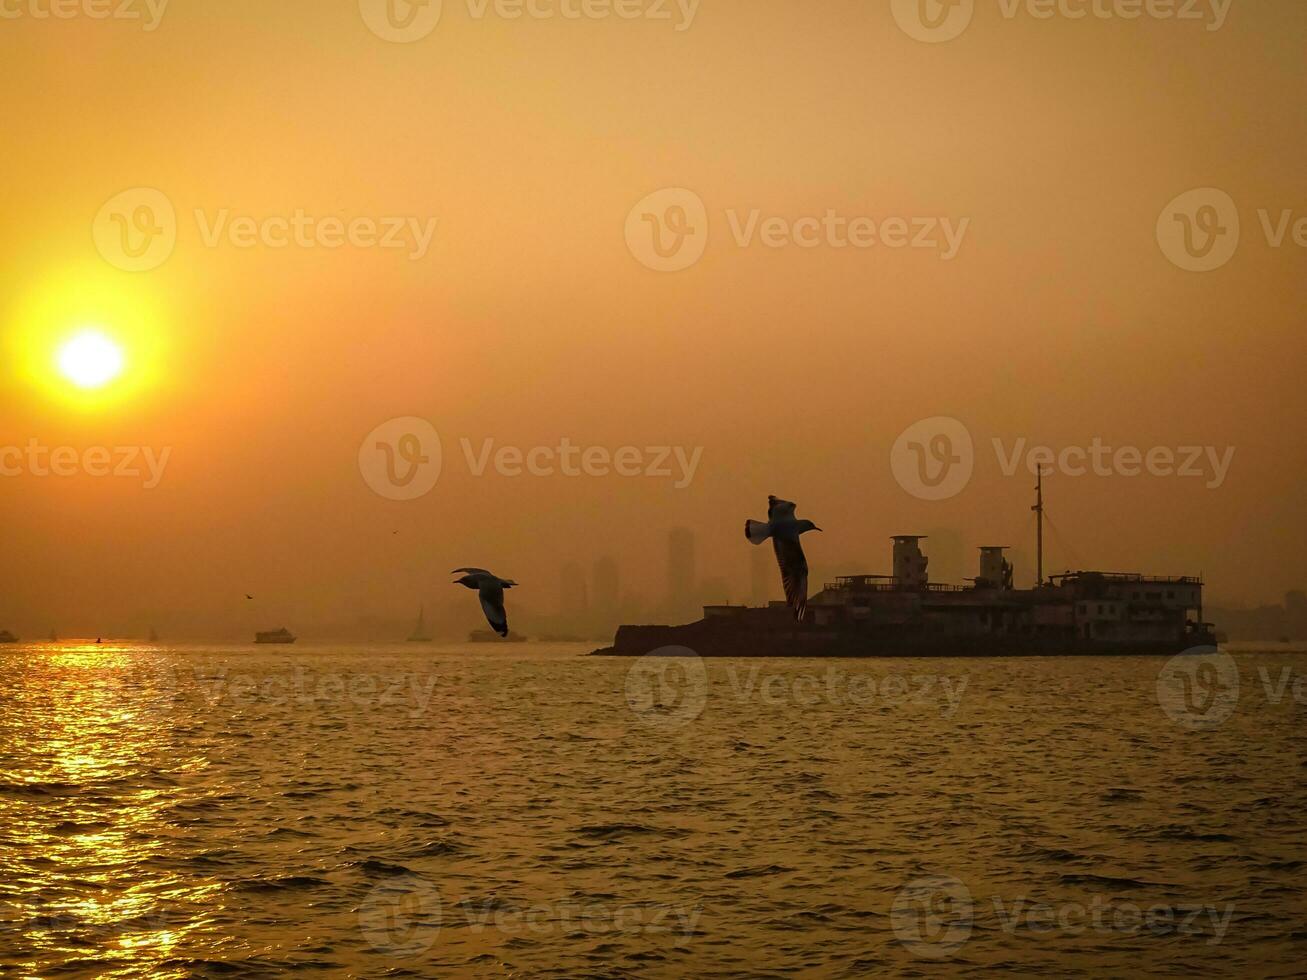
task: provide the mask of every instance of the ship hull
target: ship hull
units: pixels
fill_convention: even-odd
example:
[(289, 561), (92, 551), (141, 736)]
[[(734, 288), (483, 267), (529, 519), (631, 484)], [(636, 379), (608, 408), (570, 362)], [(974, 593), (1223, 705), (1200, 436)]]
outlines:
[(1170, 656), (1198, 646), (1215, 646), (1215, 637), (1209, 633), (1193, 633), (1167, 640), (1109, 642), (1064, 635), (935, 635), (918, 632), (883, 630), (848, 631), (796, 626), (792, 629), (754, 630), (719, 629), (702, 622), (683, 626), (624, 626), (618, 629), (613, 645), (592, 653), (599, 656), (685, 655), (686, 649), (699, 657), (830, 658), (920, 657), (1103, 656)]

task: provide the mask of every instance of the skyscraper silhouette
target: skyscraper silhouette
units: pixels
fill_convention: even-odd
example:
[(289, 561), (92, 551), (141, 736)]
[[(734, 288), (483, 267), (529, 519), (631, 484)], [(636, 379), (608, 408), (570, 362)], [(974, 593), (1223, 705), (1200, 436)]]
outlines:
[(584, 625), (589, 613), (589, 601), (586, 576), (583, 568), (577, 563), (568, 563), (562, 567), (560, 574), (560, 617), (568, 627), (573, 628)]
[(606, 627), (613, 625), (619, 616), (620, 596), (620, 581), (618, 564), (612, 556), (603, 556), (593, 563), (591, 581), (592, 612), (598, 619), (599, 625)]
[(668, 538), (668, 588), (667, 601), (670, 611), (678, 615), (693, 613), (696, 605), (695, 594), (696, 569), (695, 552), (695, 540), (693, 532), (686, 528), (672, 528)]
[(777, 574), (776, 562), (771, 547), (765, 545), (750, 548), (750, 603), (754, 606), (767, 606), (772, 594), (772, 583)]

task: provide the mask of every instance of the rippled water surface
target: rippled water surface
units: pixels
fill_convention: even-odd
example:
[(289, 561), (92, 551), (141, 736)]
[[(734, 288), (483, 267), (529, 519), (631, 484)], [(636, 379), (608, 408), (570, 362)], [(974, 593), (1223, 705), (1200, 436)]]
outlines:
[(1191, 675), (1197, 707), (1221, 709), (1194, 721), (1158, 695), (1163, 658), (1085, 659), (659, 662), (582, 658), (583, 647), (526, 646), (331, 648), (10, 647), (0, 653), (0, 974), (18, 976), (563, 976), (964, 974), (991, 967), (1049, 974), (1303, 976), (1307, 817), (1302, 654), (1236, 651), (1238, 695), (1213, 703), (1210, 685), (1233, 682), (1209, 668)]

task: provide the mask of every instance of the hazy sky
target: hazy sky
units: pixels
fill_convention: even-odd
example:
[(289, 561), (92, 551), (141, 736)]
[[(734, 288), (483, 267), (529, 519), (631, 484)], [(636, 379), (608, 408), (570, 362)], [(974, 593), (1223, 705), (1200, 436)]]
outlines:
[[(431, 7), (324, 1), (128, 4), (142, 19), (97, 18), (98, 0), (69, 1), (67, 19), (46, 17), (50, 0), (2, 0), (0, 34), (5, 129), (0, 234), (0, 446), (23, 450), (0, 456), (4, 551), (0, 628), (97, 630), (174, 607), (205, 623), (248, 614), (242, 595), (255, 592), (267, 625), (411, 611), (419, 598), (446, 597), (449, 568), (480, 564), (522, 581), (521, 601), (555, 607), (560, 565), (612, 553), (632, 589), (661, 591), (669, 526), (697, 531), (702, 575), (726, 575), (742, 598), (749, 578), (743, 518), (763, 516), (769, 491), (794, 499), (826, 532), (806, 541), (813, 567), (888, 571), (889, 534), (956, 527), (967, 544), (1032, 545), (1030, 472), (1001, 463), (1022, 446), (1139, 448), (1142, 453), (1200, 447), (1202, 476), (1131, 475), (1129, 458), (1104, 475), (1050, 474), (1047, 503), (1062, 537), (1050, 542), (1048, 565), (1207, 575), (1209, 601), (1257, 602), (1306, 585), (1304, 394), (1307, 220), (1307, 6), (1293, 2), (1163, 3), (985, 0), (924, 42), (914, 3), (613, 0), (536, 0), (532, 8), (447, 0), (434, 26)], [(390, 500), (364, 480), (359, 448), (376, 427), (401, 416), (427, 418), (444, 448), (438, 483), (416, 500)], [(463, 449), (558, 447), (562, 441), (624, 455), (626, 471), (652, 467), (664, 445), (701, 457), (687, 486), (673, 454), (670, 476), (540, 475), (474, 474)], [(960, 421), (975, 445), (971, 480), (945, 500), (923, 499), (894, 475), (890, 451), (906, 428), (935, 416)], [(124, 373), (92, 394), (76, 391), (55, 365), (62, 343), (88, 328), (120, 346)], [(167, 462), (154, 487), (141, 453), (138, 476), (89, 476), (84, 451), (136, 446)], [(30, 444), (76, 449), (78, 476), (40, 475), (28, 460)], [(679, 271), (657, 271), (653, 231)], [(1188, 220), (1189, 260), (1175, 254)]]

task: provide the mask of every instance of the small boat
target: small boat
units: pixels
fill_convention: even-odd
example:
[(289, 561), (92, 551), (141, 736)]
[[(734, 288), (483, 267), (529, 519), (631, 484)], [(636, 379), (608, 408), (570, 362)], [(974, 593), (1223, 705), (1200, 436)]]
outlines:
[(510, 631), (507, 637), (501, 637), (496, 633), (490, 630), (474, 630), (468, 635), (469, 642), (478, 643), (519, 643), (526, 642), (526, 637)]
[(424, 605), (420, 606), (418, 619), (412, 632), (406, 639), (407, 642), (424, 643), (428, 643), (432, 641), (432, 637), (428, 632), (425, 622), (424, 615)]
[(256, 632), (255, 639), (255, 644), (293, 644), (298, 638), (283, 627), (272, 631), (268, 631)]
[(156, 643), (160, 642), (160, 638), (155, 629), (151, 626), (149, 633), (148, 642), (152, 643)]
[(49, 635), (48, 639), (50, 643), (55, 643), (59, 642), (59, 638), (56, 631), (52, 630)]
[(18, 637), (8, 630), (0, 631), (0, 643), (7, 644), (14, 644), (20, 642)]

